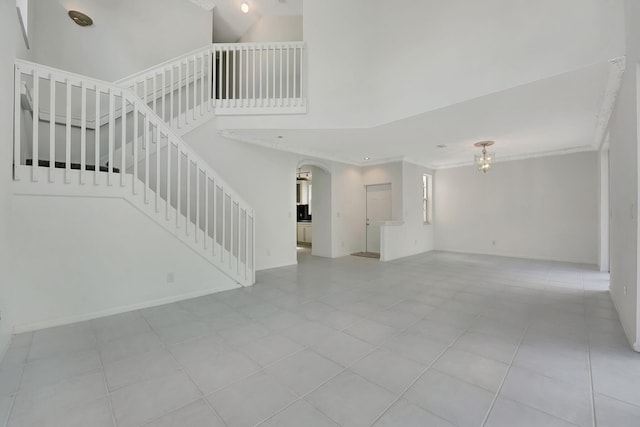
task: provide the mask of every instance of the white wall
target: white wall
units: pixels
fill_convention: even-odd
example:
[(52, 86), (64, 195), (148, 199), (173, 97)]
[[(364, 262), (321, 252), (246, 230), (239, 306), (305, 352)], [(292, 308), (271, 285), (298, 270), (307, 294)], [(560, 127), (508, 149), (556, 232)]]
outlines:
[(295, 242), (296, 212), (295, 174), (298, 158), (295, 154), (278, 151), (226, 139), (217, 133), (215, 121), (211, 121), (184, 136), (184, 139), (236, 191), (254, 208), (256, 216), (256, 268), (259, 270), (294, 264), (297, 262)]
[[(304, 18), (304, 39), (307, 50), (307, 76), (309, 105), (307, 118), (302, 119), (316, 127), (365, 127), (371, 123), (370, 111), (372, 103), (370, 78), (372, 58), (371, 53), (376, 50), (372, 40), (374, 32), (380, 29), (373, 20), (373, 8), (370, 0), (324, 0), (305, 2), (303, 14)], [(376, 56), (376, 62), (381, 56)]]
[[(12, 206), (12, 260), (16, 278), (11, 315), (13, 326), (17, 332), (71, 322), (158, 304), (238, 287), (234, 282), (123, 199), (32, 196), (15, 195)], [(169, 271), (175, 274), (175, 283), (166, 283)]]
[(332, 174), (312, 165), (311, 169), (313, 182), (312, 187), (312, 202), (313, 206), (312, 221), (312, 255), (326, 257), (332, 257), (332, 214), (333, 210), (332, 203)]
[(331, 164), (332, 184), (332, 248), (332, 257), (339, 257), (363, 251), (365, 227), (365, 195), (362, 180), (362, 171), (360, 167), (335, 162)]
[(381, 261), (388, 261), (433, 250), (434, 244), (434, 224), (425, 224), (422, 215), (423, 187), (422, 189), (423, 174), (433, 174), (432, 170), (407, 162), (402, 162), (402, 176), (403, 212), (401, 221), (397, 221), (383, 226), (381, 238)]
[[(372, 54), (375, 66), (371, 72), (376, 83), (371, 89), (382, 102), (376, 102), (377, 122), (386, 122), (410, 116), (576, 69), (623, 55), (624, 47), (622, 0), (548, 0), (526, 1), (500, 0), (454, 0), (444, 2), (401, 0), (392, 3), (379, 1), (367, 6), (376, 12), (371, 24), (379, 28), (370, 43), (375, 49)], [(305, 27), (307, 22), (305, 3)]]
[[(33, 15), (31, 27), (32, 33), (30, 59), (39, 63), (109, 81), (113, 81), (211, 43), (212, 25), (212, 13), (186, 0), (111, 0), (107, 2), (99, 0), (30, 0), (30, 11)], [(73, 23), (66, 13), (73, 8), (89, 15), (95, 21), (91, 27), (81, 27)]]
[[(382, 184), (388, 183), (391, 184), (392, 200), (392, 220), (401, 220), (403, 217), (403, 162), (392, 162), (383, 164), (364, 167), (362, 169), (362, 182), (363, 186)], [(362, 192), (367, 191), (363, 187)], [(366, 200), (365, 202), (365, 210), (366, 208)]]
[(639, 178), (638, 125), (639, 79), (637, 65), (640, 60), (640, 5), (635, 1), (626, 1), (627, 66), (609, 128), (610, 138), (610, 181), (609, 185), (610, 207), (610, 292), (629, 342), (636, 351), (640, 351), (640, 332), (638, 310), (639, 306), (638, 279), (638, 204)]
[(0, 158), (0, 273), (0, 326), (0, 359), (2, 358), (10, 338), (10, 321), (9, 308), (12, 304), (10, 299), (12, 284), (10, 268), (10, 243), (9, 239), (11, 194), (10, 187), (12, 176), (12, 167), (13, 113), (13, 82), (16, 41), (16, 36), (20, 30), (15, 8), (17, 4), (12, 0), (0, 0), (0, 91), (3, 95), (0, 99)]
[(490, 172), (482, 174), (473, 166), (441, 170), (436, 171), (434, 197), (435, 249), (442, 250), (597, 264), (598, 260), (598, 203), (597, 190), (599, 183), (597, 157), (596, 151), (575, 154), (544, 157), (515, 161), (496, 163)]
[(303, 41), (303, 21), (302, 16), (285, 16), (264, 16), (254, 23), (244, 35), (240, 38), (239, 42), (272, 42), (295, 41)]

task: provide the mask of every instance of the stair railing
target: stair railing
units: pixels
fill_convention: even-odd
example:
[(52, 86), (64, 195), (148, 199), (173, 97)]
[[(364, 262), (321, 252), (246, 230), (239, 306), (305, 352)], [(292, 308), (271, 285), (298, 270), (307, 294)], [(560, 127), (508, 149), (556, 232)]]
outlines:
[(231, 114), (294, 114), (306, 112), (304, 42), (282, 42), (278, 43), (248, 43), (212, 44), (117, 81), (116, 84), (130, 88), (137, 95), (175, 130), (182, 134), (210, 118), (212, 114), (220, 115)]
[[(175, 234), (207, 253), (212, 263), (244, 286), (255, 282), (255, 218), (253, 209), (196, 153), (150, 107), (128, 88), (17, 59), (15, 68), (14, 179), (46, 182), (53, 184), (75, 184), (87, 186), (119, 186), (133, 195), (141, 195), (144, 204), (153, 206), (157, 222), (171, 223)], [(61, 179), (56, 170), (65, 169)]]

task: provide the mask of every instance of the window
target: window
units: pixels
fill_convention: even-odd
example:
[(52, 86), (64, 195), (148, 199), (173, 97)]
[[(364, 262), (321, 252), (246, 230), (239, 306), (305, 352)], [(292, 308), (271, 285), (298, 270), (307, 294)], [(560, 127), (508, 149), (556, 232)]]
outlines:
[(432, 224), (432, 197), (432, 175), (427, 174), (423, 174), (422, 181), (422, 195), (423, 217), (423, 222), (426, 224)]

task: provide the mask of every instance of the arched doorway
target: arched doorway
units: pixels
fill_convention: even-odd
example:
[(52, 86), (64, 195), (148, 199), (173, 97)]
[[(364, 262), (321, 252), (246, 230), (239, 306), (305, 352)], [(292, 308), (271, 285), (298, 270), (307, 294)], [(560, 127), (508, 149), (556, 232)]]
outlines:
[(330, 169), (320, 162), (309, 160), (300, 161), (296, 172), (296, 245), (299, 254), (310, 254), (316, 256), (331, 257), (332, 244), (331, 221), (331, 176)]

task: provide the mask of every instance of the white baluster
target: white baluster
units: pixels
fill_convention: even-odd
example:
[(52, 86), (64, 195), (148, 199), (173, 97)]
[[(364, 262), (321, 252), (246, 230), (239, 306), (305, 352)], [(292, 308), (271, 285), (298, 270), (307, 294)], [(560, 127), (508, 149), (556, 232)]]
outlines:
[(239, 103), (236, 105), (241, 107), (244, 105), (243, 100), (243, 77), (244, 73), (243, 54), (243, 49), (244, 48), (240, 47), (239, 56), (239, 66), (237, 74), (238, 74), (239, 85), (239, 95), (238, 93)]
[(108, 146), (108, 185), (112, 185), (113, 171), (113, 167), (115, 140), (115, 103), (113, 89), (109, 89), (109, 95), (108, 99), (109, 105), (109, 118), (108, 129), (109, 133)]
[(232, 80), (232, 101), (233, 99), (232, 105), (237, 108), (237, 100), (236, 91), (237, 81), (236, 83), (238, 69), (237, 71), (237, 52), (236, 48), (233, 48), (231, 52), (232, 54), (233, 59), (231, 76)]
[(225, 47), (225, 60), (226, 70), (225, 79), (226, 83), (225, 100), (225, 106), (229, 108), (229, 100), (230, 96), (229, 87), (230, 78), (229, 71), (229, 62), (230, 56), (229, 51), (229, 47)]
[(304, 95), (305, 97), (304, 90), (304, 81), (305, 75), (304, 77), (305, 63), (305, 53), (304, 48), (302, 45), (300, 48), (300, 104), (304, 106)]
[(279, 64), (280, 69), (279, 71), (280, 83), (279, 81), (280, 86), (280, 90), (279, 99), (278, 105), (281, 106), (283, 105), (283, 49), (281, 44), (279, 51), (280, 49), (279, 55), (280, 53)]
[(253, 75), (252, 94), (252, 99), (251, 106), (254, 107), (256, 106), (256, 47), (254, 46), (252, 47), (253, 59), (253, 68), (252, 66), (253, 71)]
[(222, 234), (220, 262), (224, 264), (224, 254), (226, 250), (226, 224), (227, 220), (226, 209), (226, 193), (224, 187), (221, 187), (222, 201), (221, 200), (222, 206)]
[(97, 185), (99, 184), (99, 172), (100, 150), (100, 132), (101, 118), (100, 111), (101, 107), (100, 96), (100, 87), (96, 84), (95, 90), (96, 94), (95, 103), (95, 129), (94, 133), (95, 138), (94, 153), (94, 184)]
[(176, 183), (177, 181), (176, 192), (176, 228), (180, 228), (181, 206), (181, 171), (182, 157), (181, 148), (178, 143), (176, 147), (177, 149), (177, 157), (176, 166), (177, 176)]
[(178, 80), (177, 84), (178, 90), (178, 94), (177, 117), (177, 128), (180, 129), (181, 127), (182, 119), (181, 121), (182, 111), (182, 62), (180, 61), (178, 65)]
[(276, 46), (273, 46), (273, 52), (272, 56), (273, 60), (272, 66), (273, 70), (273, 77), (272, 75), (273, 82), (272, 99), (269, 103), (269, 106), (276, 106), (277, 102), (276, 97), (277, 99), (276, 90)]
[(165, 94), (166, 86), (166, 78), (167, 70), (165, 66), (162, 70), (162, 77), (161, 82), (162, 86), (161, 89), (162, 103), (161, 101), (162, 107), (162, 118), (163, 122), (169, 123), (166, 116), (166, 92)]
[(207, 63), (207, 102), (207, 111), (211, 111), (212, 104), (216, 98), (216, 75), (215, 77), (216, 70), (215, 63), (216, 53), (215, 49), (210, 49), (208, 58)]
[(138, 178), (138, 149), (139, 127), (139, 109), (137, 101), (133, 99), (133, 137), (132, 141), (133, 161), (132, 193), (135, 195), (137, 194), (136, 190)]
[(212, 179), (213, 191), (213, 203), (212, 210), (213, 208), (212, 219), (212, 256), (215, 256), (217, 240), (216, 241), (217, 231), (217, 222), (219, 219), (217, 215), (217, 179)]
[(157, 83), (157, 72), (154, 71), (152, 79), (152, 83), (153, 89), (152, 93), (153, 101), (153, 111), (157, 114), (158, 114), (157, 105), (158, 92)]
[(193, 101), (192, 118), (194, 122), (196, 119), (197, 93), (197, 58), (195, 55), (193, 58)]
[(143, 125), (144, 127), (143, 132), (144, 130), (143, 148), (145, 152), (145, 160), (144, 167), (145, 171), (144, 188), (144, 200), (145, 204), (149, 204), (149, 195), (150, 185), (149, 181), (150, 171), (150, 138), (149, 121), (148, 112), (145, 110), (144, 115)]
[(190, 81), (189, 66), (189, 60), (188, 57), (185, 61), (185, 102), (184, 117), (184, 121), (185, 127), (189, 122), (189, 109), (190, 105), (189, 88)]
[(121, 95), (121, 125), (122, 129), (121, 142), (121, 154), (120, 177), (120, 184), (122, 188), (125, 184), (126, 164), (126, 160), (127, 126), (127, 103), (126, 98), (124, 92)]
[[(260, 51), (265, 51), (265, 70), (266, 70), (264, 75), (265, 77), (265, 92), (263, 95), (261, 106), (265, 107), (265, 103), (268, 103), (269, 95), (269, 73), (270, 69), (269, 64), (269, 51), (267, 46)], [(261, 77), (262, 75), (262, 69), (261, 71)]]
[(191, 189), (191, 162), (188, 150), (185, 154), (186, 160), (186, 189), (185, 187), (186, 195), (186, 206), (185, 229), (185, 235), (189, 237), (189, 233), (191, 218), (191, 193), (190, 195)]
[[(65, 127), (66, 125), (65, 144), (65, 171), (64, 180), (65, 184), (70, 183), (71, 159), (71, 100), (72, 102), (71, 83), (67, 77), (66, 82), (66, 120)], [(55, 167), (55, 151), (53, 154), (53, 158), (50, 162), (50, 167)], [(53, 117), (53, 121), (55, 122), (55, 117)]]
[(172, 145), (172, 141), (170, 136), (168, 136), (167, 141), (167, 158), (166, 171), (167, 181), (166, 204), (166, 220), (169, 221), (170, 219), (171, 184), (172, 183), (171, 176), (171, 165)]
[(32, 118), (33, 116), (32, 125), (32, 134), (33, 138), (32, 143), (32, 176), (31, 178), (33, 182), (37, 182), (38, 178), (37, 173), (38, 173), (39, 159), (38, 147), (39, 141), (39, 123), (40, 115), (39, 111), (40, 87), (40, 79), (38, 71), (34, 68), (33, 73), (33, 97)]
[(209, 226), (210, 222), (209, 217), (209, 178), (205, 169), (203, 172), (205, 181), (204, 194), (204, 207), (205, 205), (204, 212), (204, 230), (203, 249), (207, 251), (207, 244), (209, 237)]
[(171, 65), (170, 72), (170, 112), (169, 123), (171, 127), (175, 126), (174, 119), (174, 81), (175, 77), (174, 72), (174, 67), (175, 66)]
[(21, 117), (22, 117), (21, 96), (22, 98), (21, 90), (22, 78), (23, 74), (20, 67), (16, 64), (15, 69), (14, 94), (14, 180), (18, 181), (20, 180), (19, 171), (22, 163), (21, 156), (22, 152), (21, 133), (22, 122)]
[(204, 69), (205, 60), (205, 56), (203, 52), (200, 57), (200, 81), (201, 87), (200, 110), (200, 116), (204, 116), (205, 106), (205, 97), (207, 84), (206, 84), (205, 67)]
[(81, 128), (80, 155), (81, 157), (80, 161), (80, 165), (79, 180), (80, 184), (84, 184), (84, 176), (86, 168), (86, 138), (87, 130), (86, 132), (87, 112), (87, 90), (84, 80), (81, 83)]
[(56, 125), (56, 82), (54, 74), (49, 72), (50, 97), (49, 110), (49, 163), (48, 178), (49, 182), (54, 182), (55, 170), (55, 143), (56, 133), (55, 129)]
[(219, 89), (216, 96), (219, 96), (220, 101), (217, 101), (216, 97), (216, 107), (221, 107), (223, 104), (223, 79), (225, 79), (225, 76), (223, 72), (223, 50), (219, 48), (219, 58), (218, 65), (219, 69), (218, 78), (217, 77)]
[(229, 269), (231, 269), (234, 256), (234, 240), (235, 236), (234, 221), (235, 214), (234, 213), (234, 202), (230, 192), (229, 196), (230, 206), (230, 231), (229, 229), (230, 234), (229, 239), (230, 237), (229, 254)]
[(195, 175), (196, 180), (195, 197), (196, 197), (195, 202), (195, 221), (194, 238), (194, 242), (197, 243), (198, 241), (198, 235), (200, 231), (200, 171), (199, 166), (197, 161), (198, 160), (194, 161), (195, 170), (196, 174)]
[(298, 50), (295, 46), (293, 50), (294, 55), (293, 62), (293, 76), (294, 80), (293, 89), (293, 96), (294, 100), (293, 101), (296, 106), (297, 104), (297, 96), (298, 92), (297, 83), (298, 79), (297, 78), (297, 54)]
[(160, 213), (160, 202), (161, 180), (161, 150), (162, 134), (156, 125), (154, 127), (154, 131), (156, 144), (156, 182), (155, 205), (156, 213)]

